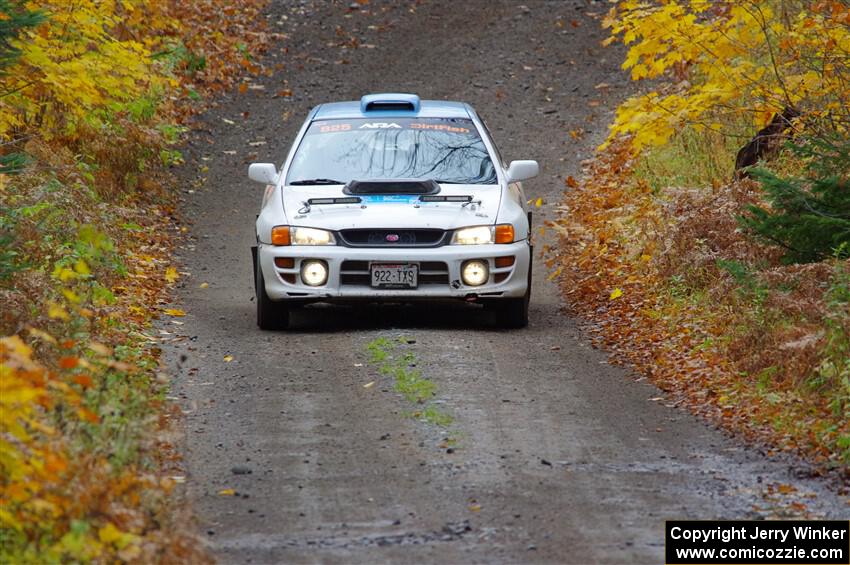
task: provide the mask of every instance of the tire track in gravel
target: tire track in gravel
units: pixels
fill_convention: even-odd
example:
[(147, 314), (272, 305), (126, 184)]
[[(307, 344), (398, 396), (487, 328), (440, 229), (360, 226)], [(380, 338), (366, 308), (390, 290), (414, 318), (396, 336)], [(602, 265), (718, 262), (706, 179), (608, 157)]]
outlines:
[[(562, 314), (559, 292), (537, 260), (529, 329), (509, 332), (494, 330), (484, 312), (467, 305), (308, 309), (296, 315), (294, 331), (264, 334), (255, 327), (250, 246), (262, 189), (246, 179), (247, 161), (281, 161), (310, 106), (325, 101), (359, 98), (365, 92), (412, 91), (423, 97), (468, 100), (483, 115), (507, 159), (538, 158), (542, 175), (526, 185), (529, 196), (546, 200), (534, 221), (552, 219), (567, 174), (577, 175), (580, 161), (601, 138), (612, 106), (628, 89), (618, 67), (619, 53), (598, 46), (604, 35), (588, 12), (603, 12), (605, 4), (580, 0), (507, 2), (429, 0), (419, 5), (376, 1), (352, 11), (343, 4), (275, 1), (268, 10), (271, 27), (288, 35), (267, 59), (287, 65), (283, 71), (255, 82), (265, 88), (227, 95), (203, 119), (203, 126), (187, 148), (186, 187), (201, 166), (209, 166), (205, 187), (186, 193), (184, 210), (193, 227), (180, 258), (191, 275), (179, 297), (188, 314), (179, 329), (190, 338), (167, 348), (186, 420), (187, 492), (198, 516), (199, 530), (222, 563), (325, 562), (661, 562), (664, 518), (734, 518), (770, 514), (753, 506), (784, 508), (790, 500), (764, 500), (766, 484), (787, 483), (816, 496), (807, 502), (814, 513), (838, 517), (848, 508), (820, 482), (793, 477), (789, 462), (772, 461), (746, 449), (679, 410), (651, 401), (660, 391), (607, 362), (607, 356), (592, 349), (574, 321)], [(375, 337), (414, 337), (405, 347), (416, 355), (423, 374), (437, 384), (440, 408), (452, 415), (459, 445), (449, 453), (443, 430), (405, 416), (412, 409), (367, 362), (366, 347)], [(353, 34), (361, 48), (340, 49)], [(580, 128), (589, 133), (577, 142), (568, 133)], [(292, 90), (292, 97), (272, 97), (284, 87)], [(219, 496), (221, 489), (235, 489), (237, 496)]]

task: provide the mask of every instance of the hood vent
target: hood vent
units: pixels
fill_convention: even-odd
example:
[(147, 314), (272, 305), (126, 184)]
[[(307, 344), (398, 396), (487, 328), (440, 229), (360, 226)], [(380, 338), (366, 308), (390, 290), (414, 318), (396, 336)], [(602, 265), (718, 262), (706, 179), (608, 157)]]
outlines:
[(405, 179), (391, 179), (389, 180), (368, 180), (362, 181), (352, 180), (344, 187), (343, 192), (350, 195), (433, 195), (440, 192), (440, 187), (438, 183), (433, 180)]

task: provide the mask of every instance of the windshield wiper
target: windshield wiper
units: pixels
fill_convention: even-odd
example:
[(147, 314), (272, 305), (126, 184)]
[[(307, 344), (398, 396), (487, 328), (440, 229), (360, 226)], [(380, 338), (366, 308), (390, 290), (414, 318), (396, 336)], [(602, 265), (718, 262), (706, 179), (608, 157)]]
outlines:
[(346, 183), (337, 180), (324, 178), (318, 178), (316, 179), (306, 179), (293, 181), (287, 184), (292, 185), (342, 185)]

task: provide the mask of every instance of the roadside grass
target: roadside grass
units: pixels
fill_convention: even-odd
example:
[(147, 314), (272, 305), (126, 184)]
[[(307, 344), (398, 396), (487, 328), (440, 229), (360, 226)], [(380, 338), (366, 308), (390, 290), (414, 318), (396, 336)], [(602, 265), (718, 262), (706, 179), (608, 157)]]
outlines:
[(637, 179), (645, 180), (656, 194), (667, 187), (712, 187), (725, 178), (730, 177), (729, 163), (734, 161), (737, 150), (747, 139), (743, 125), (734, 127), (731, 131), (740, 133), (730, 133), (726, 128), (722, 133), (710, 127), (686, 126), (665, 145), (646, 150), (635, 164), (634, 175)]
[(394, 383), (394, 389), (398, 392), (409, 402), (424, 407), (411, 413), (412, 417), (442, 428), (448, 428), (453, 422), (452, 416), (441, 410), (431, 402), (436, 396), (438, 386), (432, 381), (422, 376), (421, 371), (415, 368), (418, 363), (415, 354), (411, 351), (399, 351), (399, 346), (407, 345), (410, 340), (405, 336), (400, 336), (393, 341), (382, 336), (367, 343), (366, 350), (369, 356), (369, 362), (377, 367), (379, 373), (383, 376), (392, 378)]
[[(793, 266), (781, 262), (781, 251), (750, 238), (737, 221), (749, 205), (763, 198), (754, 181), (730, 182), (734, 151), (720, 139), (700, 141), (687, 131), (675, 138), (671, 147), (634, 158), (624, 143), (613, 143), (590, 163), (579, 186), (566, 194), (566, 212), (558, 222), (562, 235), (560, 254), (562, 291), (575, 311), (594, 321), (598, 342), (608, 345), (693, 410), (719, 422), (730, 431), (805, 455), (823, 467), (850, 470), (850, 261), (835, 259)], [(777, 166), (790, 170), (801, 167), (787, 155), (780, 155)]]

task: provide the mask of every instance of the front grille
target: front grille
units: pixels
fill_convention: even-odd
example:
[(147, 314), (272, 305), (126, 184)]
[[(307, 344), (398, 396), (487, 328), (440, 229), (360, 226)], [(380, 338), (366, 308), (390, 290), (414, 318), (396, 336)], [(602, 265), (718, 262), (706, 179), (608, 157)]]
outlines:
[[(355, 260), (346, 260), (341, 264), (340, 285), (347, 285), (370, 286), (371, 280), (369, 261)], [(419, 286), (428, 285), (448, 285), (449, 281), (448, 267), (445, 262), (431, 261), (418, 261), (419, 269), (419, 274), (418, 278)]]
[(445, 244), (449, 232), (438, 229), (346, 229), (339, 232), (342, 244), (351, 247), (437, 247)]

